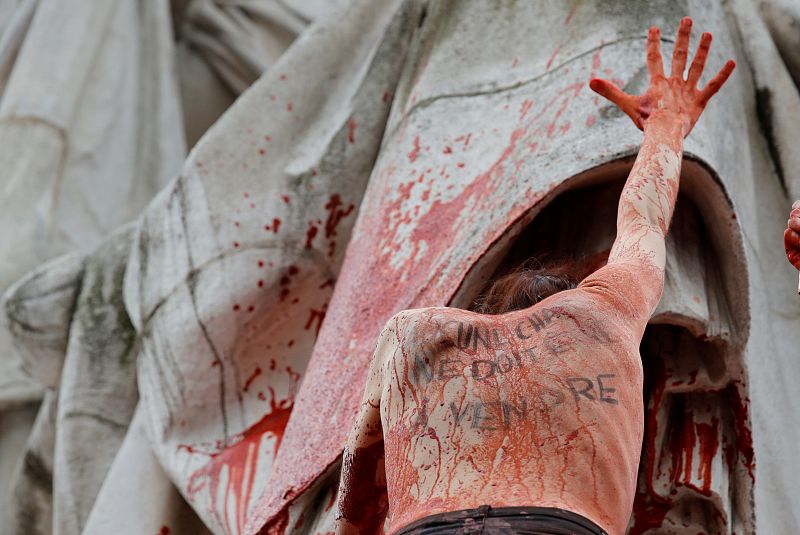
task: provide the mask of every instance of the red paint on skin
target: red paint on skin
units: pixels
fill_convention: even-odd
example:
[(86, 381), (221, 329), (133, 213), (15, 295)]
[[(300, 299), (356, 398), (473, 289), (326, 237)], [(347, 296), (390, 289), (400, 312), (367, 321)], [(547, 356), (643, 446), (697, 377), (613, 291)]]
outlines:
[(353, 143), (355, 142), (355, 137), (356, 123), (355, 119), (351, 118), (350, 118), (347, 124), (348, 128), (348, 142), (352, 144)]
[(412, 150), (408, 154), (408, 158), (411, 163), (413, 163), (417, 160), (420, 150), (420, 137), (416, 136), (413, 142), (413, 146)]
[(251, 374), (246, 380), (243, 389), (244, 392), (247, 392), (255, 379), (260, 375), (261, 375), (262, 371), (260, 367), (256, 367), (254, 371)]
[[(259, 452), (263, 438), (272, 437), (276, 440), (273, 451), (278, 451), (293, 405), (289, 398), (276, 403), (274, 393), (271, 389), (270, 411), (258, 421), (241, 433), (231, 438), (221, 451), (207, 454), (209, 461), (204, 467), (197, 470), (190, 475), (187, 492), (191, 500), (201, 491), (206, 489), (210, 498), (210, 511), (220, 525), (230, 532), (242, 533), (252, 496), (251, 495), (258, 469)], [(217, 504), (221, 489), (223, 496), (223, 504)], [(231, 518), (229, 505), (233, 505), (234, 518)], [(191, 453), (201, 453), (189, 447), (185, 447)], [(226, 482), (224, 488), (220, 489), (222, 482)]]

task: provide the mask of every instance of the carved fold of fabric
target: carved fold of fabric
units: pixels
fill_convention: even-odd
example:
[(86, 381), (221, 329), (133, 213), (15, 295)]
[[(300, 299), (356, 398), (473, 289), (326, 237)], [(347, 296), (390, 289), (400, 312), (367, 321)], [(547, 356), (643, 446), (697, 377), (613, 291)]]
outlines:
[(338, 273), (358, 208), (378, 154), (394, 88), (402, 66), (410, 23), (407, 4), (393, 0), (356, 2), (345, 15), (347, 26), (332, 18), (310, 27), (268, 73), (251, 86), (195, 146), (180, 175), (144, 211), (126, 277), (126, 304), (143, 343), (138, 375), (142, 408), (154, 452), (177, 487), (214, 533), (243, 533), (248, 516), (269, 480), (273, 461)]

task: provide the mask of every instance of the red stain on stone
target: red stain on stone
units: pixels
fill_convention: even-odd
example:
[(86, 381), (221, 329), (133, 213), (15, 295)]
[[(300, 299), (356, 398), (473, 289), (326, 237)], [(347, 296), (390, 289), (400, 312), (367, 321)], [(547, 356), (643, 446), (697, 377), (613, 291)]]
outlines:
[(244, 392), (247, 392), (255, 379), (260, 375), (261, 375), (262, 371), (260, 367), (256, 367), (254, 371), (251, 374), (246, 380), (243, 389)]
[(306, 233), (306, 237), (305, 248), (311, 248), (313, 243), (314, 239), (318, 233), (318, 228), (313, 222), (309, 222), (309, 226)]
[[(258, 469), (258, 463), (262, 440), (267, 437), (273, 437), (275, 441), (274, 452), (279, 448), (293, 405), (291, 398), (276, 403), (273, 390), (269, 412), (258, 421), (244, 431), (230, 438), (220, 451), (206, 454), (209, 458), (208, 464), (191, 474), (187, 490), (189, 497), (194, 498), (197, 494), (205, 489), (210, 499), (210, 511), (219, 524), (225, 528), (228, 533), (242, 533), (249, 508), (253, 486)], [(190, 446), (184, 447), (190, 453), (201, 453)], [(221, 494), (223, 503), (217, 503)], [(230, 518), (233, 511), (235, 518)]]
[(310, 309), (308, 318), (306, 323), (304, 327), (305, 330), (309, 330), (316, 322), (315, 332), (315, 336), (318, 335), (327, 310), (327, 306), (324, 306), (320, 309)]
[(560, 44), (554, 51), (548, 60), (546, 65), (546, 69), (549, 70), (556, 57), (560, 50), (561, 46)]
[(408, 154), (408, 158), (411, 163), (415, 162), (419, 154), (420, 148), (420, 137), (416, 136), (413, 142), (413, 146), (412, 150)]
[(348, 128), (348, 142), (352, 144), (353, 143), (355, 142), (355, 138), (356, 122), (354, 118), (350, 118), (347, 124)]

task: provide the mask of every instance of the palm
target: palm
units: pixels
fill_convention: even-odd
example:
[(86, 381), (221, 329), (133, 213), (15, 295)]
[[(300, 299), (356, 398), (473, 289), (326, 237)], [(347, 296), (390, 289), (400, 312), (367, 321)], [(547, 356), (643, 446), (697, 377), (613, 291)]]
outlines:
[(593, 90), (613, 102), (632, 119), (640, 129), (644, 129), (645, 124), (651, 116), (667, 114), (682, 122), (684, 136), (688, 135), (711, 97), (720, 89), (735, 67), (735, 62), (730, 60), (703, 89), (697, 89), (697, 82), (702, 74), (712, 38), (710, 33), (703, 33), (696, 54), (685, 80), (683, 76), (687, 60), (692, 21), (689, 17), (684, 17), (681, 22), (676, 39), (670, 76), (664, 74), (660, 46), (660, 31), (655, 26), (649, 29), (647, 47), (647, 65), (650, 78), (648, 89), (641, 95), (629, 95), (611, 82), (603, 79), (591, 79), (590, 86)]
[(800, 271), (800, 201), (797, 201), (793, 204), (787, 228), (784, 233), (784, 244), (787, 257), (792, 265)]

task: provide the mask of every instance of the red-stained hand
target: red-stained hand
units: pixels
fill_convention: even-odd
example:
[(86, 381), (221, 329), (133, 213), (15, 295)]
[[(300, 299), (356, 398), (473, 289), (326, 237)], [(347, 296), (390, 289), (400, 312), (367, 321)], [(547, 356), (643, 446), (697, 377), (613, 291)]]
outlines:
[(719, 90), (735, 68), (735, 62), (730, 59), (711, 81), (701, 91), (697, 87), (697, 83), (703, 71), (712, 39), (711, 34), (707, 32), (702, 34), (696, 55), (688, 72), (688, 78), (684, 80), (683, 75), (687, 59), (692, 22), (691, 18), (685, 16), (679, 25), (674, 51), (671, 76), (664, 76), (660, 46), (660, 30), (656, 27), (651, 27), (648, 34), (647, 51), (647, 66), (650, 77), (649, 87), (643, 95), (629, 95), (610, 81), (596, 78), (590, 81), (590, 88), (614, 103), (631, 118), (641, 130), (650, 117), (657, 115), (672, 115), (682, 123), (684, 137), (688, 135), (701, 114), (710, 98)]
[(796, 269), (800, 270), (800, 201), (796, 201), (793, 205), (789, 217), (787, 228), (784, 233), (784, 242), (786, 254), (789, 261)]

